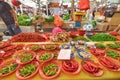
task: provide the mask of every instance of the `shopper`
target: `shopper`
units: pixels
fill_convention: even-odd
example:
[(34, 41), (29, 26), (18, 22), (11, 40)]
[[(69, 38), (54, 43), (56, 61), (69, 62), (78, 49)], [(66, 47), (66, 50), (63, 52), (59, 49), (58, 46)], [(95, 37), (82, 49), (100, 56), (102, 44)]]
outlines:
[(0, 0), (0, 16), (6, 25), (8, 30), (10, 34), (10, 36), (16, 35), (17, 34), (21, 32), (21, 28), (20, 30), (19, 26), (16, 13), (15, 12), (10, 6), (10, 5), (2, 0)]

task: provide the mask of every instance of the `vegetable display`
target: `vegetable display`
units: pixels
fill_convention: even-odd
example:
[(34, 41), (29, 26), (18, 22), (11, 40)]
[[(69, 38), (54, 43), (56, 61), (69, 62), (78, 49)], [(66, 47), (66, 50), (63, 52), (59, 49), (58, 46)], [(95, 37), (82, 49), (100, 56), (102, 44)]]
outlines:
[(51, 37), (50, 41), (51, 40), (53, 42), (66, 42), (70, 41), (71, 37), (70, 39), (70, 36), (68, 32), (60, 32), (55, 35), (56, 36)]
[(84, 70), (88, 73), (94, 76), (102, 76), (103, 75), (103, 71), (99, 64), (94, 62), (95, 61), (89, 60), (84, 60), (86, 61), (82, 61), (81, 63)]
[(53, 16), (49, 16), (51, 17), (45, 18), (46, 23), (47, 22), (53, 22), (54, 21), (54, 17)]
[(97, 47), (95, 48), (104, 49), (107, 47), (103, 44), (96, 44), (95, 46)]
[(98, 49), (93, 48), (91, 49), (90, 50), (90, 51), (93, 55), (97, 57), (102, 56), (106, 55), (105, 54), (105, 50), (103, 49), (104, 50), (100, 49), (96, 48)]
[(56, 64), (51, 63), (51, 64), (48, 65), (43, 67), (43, 73), (47, 76), (52, 76), (56, 74), (58, 68)]
[(92, 36), (88, 36), (89, 39), (93, 41), (114, 41), (118, 40), (114, 37), (110, 35), (103, 33), (99, 33), (97, 34), (96, 34)]
[(26, 50), (37, 51), (43, 48), (41, 47), (43, 46), (41, 46), (37, 44), (29, 44), (25, 46), (25, 48)]
[(112, 71), (120, 71), (120, 65), (119, 65), (114, 61), (107, 57), (99, 57), (99, 59), (98, 59), (101, 64), (108, 69)]
[(37, 60), (41, 62), (45, 62), (49, 61), (53, 59), (54, 55), (52, 52), (46, 51), (41, 51), (43, 52), (39, 52), (36, 57)]
[(107, 55), (111, 57), (116, 59), (120, 58), (120, 56), (116, 51), (108, 50), (106, 53)]
[(80, 71), (81, 67), (79, 63), (75, 60), (65, 60), (67, 61), (63, 61), (62, 64), (62, 68), (63, 72), (70, 74), (78, 74)]
[(58, 63), (54, 62), (45, 62), (47, 63), (43, 63), (39, 70), (39, 72), (42, 78), (46, 79), (47, 80), (52, 79), (56, 77), (60, 74), (61, 68), (61, 67)]
[(19, 25), (24, 26), (31, 26), (32, 25), (32, 21), (29, 16), (25, 15), (21, 15), (23, 16), (18, 16), (18, 21)]
[(85, 42), (86, 38), (85, 40), (84, 36), (78, 36), (74, 38), (73, 37), (73, 41), (84, 40)]
[(37, 33), (27, 32), (28, 33), (22, 32), (24, 33), (21, 33), (12, 37), (9, 41), (14, 42), (45, 42), (46, 41), (45, 37), (44, 37), (41, 35)]
[(51, 57), (50, 53), (45, 53), (40, 56), (40, 60), (47, 60), (51, 58)]
[(31, 51), (28, 51), (23, 50), (16, 52), (13, 56), (13, 57), (16, 61), (17, 63), (21, 64), (25, 64), (31, 62), (35, 57), (35, 53)]
[(29, 64), (24, 67), (20, 69), (20, 74), (22, 77), (26, 77), (30, 75), (35, 71), (37, 67), (33, 64)]
[(63, 16), (63, 20), (68, 20), (70, 18), (70, 14), (67, 14)]
[(36, 74), (37, 74), (39, 67), (39, 63), (36, 61), (32, 61), (31, 63), (24, 65), (20, 65), (19, 69), (17, 69), (16, 73), (16, 77), (21, 80), (28, 80), (28, 78), (30, 78), (34, 76)]
[(59, 45), (55, 44), (46, 44), (48, 45), (44, 45), (43, 49), (46, 50), (50, 50), (59, 49)]
[(116, 49), (116, 48), (120, 48), (120, 46), (119, 46), (115, 44), (107, 44), (109, 48)]
[(18, 65), (18, 64), (13, 61), (10, 61), (5, 63), (1, 65), (0, 66), (0, 76), (4, 76), (3, 77), (8, 75), (12, 73), (17, 69)]

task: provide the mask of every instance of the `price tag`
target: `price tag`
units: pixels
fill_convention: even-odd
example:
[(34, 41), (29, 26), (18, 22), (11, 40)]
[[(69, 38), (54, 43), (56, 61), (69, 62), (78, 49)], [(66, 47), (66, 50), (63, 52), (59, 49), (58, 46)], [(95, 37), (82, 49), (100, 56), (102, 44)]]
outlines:
[(71, 50), (72, 49), (61, 49), (59, 54), (57, 58), (57, 59), (66, 60), (70, 60)]

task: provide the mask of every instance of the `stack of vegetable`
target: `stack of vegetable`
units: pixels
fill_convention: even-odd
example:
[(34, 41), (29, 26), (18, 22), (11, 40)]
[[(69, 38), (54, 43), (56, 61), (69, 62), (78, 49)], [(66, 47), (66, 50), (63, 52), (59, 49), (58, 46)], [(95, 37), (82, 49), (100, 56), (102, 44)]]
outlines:
[(116, 59), (120, 58), (120, 56), (117, 52), (112, 50), (109, 50), (105, 53), (107, 53), (107, 55), (111, 57)]
[(17, 69), (18, 65), (16, 62), (12, 61), (9, 61), (5, 63), (0, 66), (0, 76), (6, 76), (12, 73)]
[(101, 43), (94, 45), (97, 47), (95, 48), (104, 49), (107, 47), (103, 44), (99, 44)]
[(27, 79), (35, 75), (36, 74), (37, 74), (39, 67), (39, 63), (37, 61), (33, 61), (33, 62), (23, 65), (20, 65), (19, 69), (17, 69), (16, 74), (17, 78), (21, 80), (29, 80)]
[(114, 37), (108, 34), (103, 33), (100, 33), (96, 34), (92, 36), (89, 36), (87, 37), (93, 41), (114, 41), (118, 40)]
[(53, 22), (54, 21), (54, 17), (52, 16), (48, 16), (50, 17), (46, 17), (45, 20), (47, 22)]
[(62, 64), (62, 69), (65, 73), (72, 74), (78, 74), (79, 73), (81, 68), (79, 64), (76, 60), (65, 60), (67, 61), (63, 61)]
[(116, 45), (118, 44), (111, 43), (113, 44), (108, 44), (108, 46), (109, 48), (114, 49), (120, 48), (120, 46)]
[(67, 20), (70, 19), (70, 14), (66, 14), (63, 16), (63, 20)]
[(47, 62), (43, 64), (42, 64), (39, 70), (39, 72), (42, 78), (44, 78), (46, 80), (52, 79), (56, 77), (60, 74), (61, 68), (59, 64), (55, 62)]
[(112, 71), (120, 71), (120, 65), (119, 65), (114, 61), (107, 57), (104, 57), (102, 56), (98, 59), (101, 64), (108, 69)]
[(90, 74), (96, 76), (102, 76), (103, 75), (103, 71), (99, 64), (94, 62), (95, 61), (89, 60), (84, 60), (86, 61), (82, 61), (82, 66), (85, 71)]
[(32, 25), (32, 21), (29, 16), (25, 15), (20, 15), (22, 16), (18, 16), (18, 21), (19, 25), (24, 26), (31, 26)]
[(21, 33), (12, 37), (9, 41), (14, 42), (45, 42), (46, 41), (45, 37), (37, 33), (33, 33), (31, 32), (25, 33), (26, 32), (22, 33)]

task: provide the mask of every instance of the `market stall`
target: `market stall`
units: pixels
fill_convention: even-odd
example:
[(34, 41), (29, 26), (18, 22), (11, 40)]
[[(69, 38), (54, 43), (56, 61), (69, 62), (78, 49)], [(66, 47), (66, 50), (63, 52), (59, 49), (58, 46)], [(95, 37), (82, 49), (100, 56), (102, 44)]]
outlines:
[[(119, 35), (118, 34), (112, 33), (108, 34), (102, 33), (91, 34), (93, 35), (89, 37), (87, 33), (82, 33), (82, 34), (80, 32), (75, 34), (66, 32), (60, 32), (55, 36), (51, 38), (49, 37), (52, 35), (45, 33), (46, 34), (30, 33), (22, 33), (14, 36), (9, 40), (6, 42), (2, 42), (0, 45), (0, 58), (0, 71), (1, 75), (0, 76), (1, 80), (16, 79), (26, 80), (27, 79), (32, 80), (41, 79), (39, 80), (46, 79), (55, 79), (59, 80), (64, 79), (96, 79), (100, 80), (103, 79), (107, 80), (112, 79), (120, 79), (120, 56), (119, 52), (120, 44), (119, 40), (115, 37)], [(87, 36), (84, 35), (85, 34), (87, 34)]]

